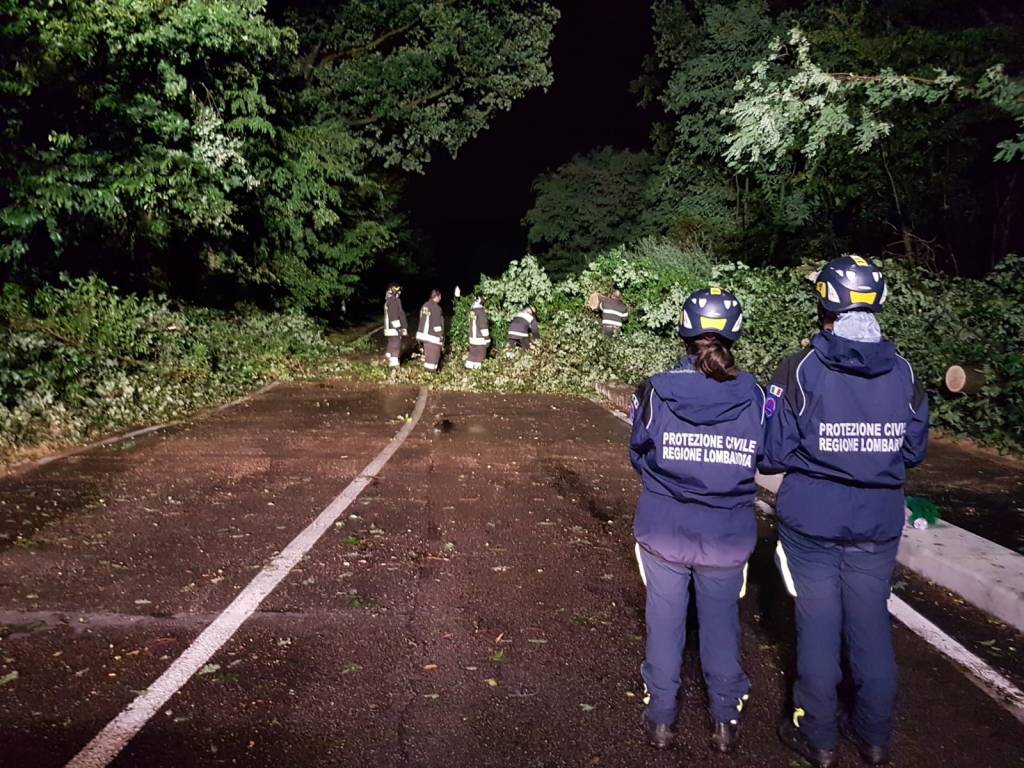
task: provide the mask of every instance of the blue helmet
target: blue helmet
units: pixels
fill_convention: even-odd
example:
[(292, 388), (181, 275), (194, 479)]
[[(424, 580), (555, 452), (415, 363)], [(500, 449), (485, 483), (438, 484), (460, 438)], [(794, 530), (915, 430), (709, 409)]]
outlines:
[(880, 312), (887, 298), (887, 287), (880, 268), (860, 255), (846, 255), (829, 262), (817, 275), (815, 283), (819, 303), (823, 309), (835, 314), (850, 311)]
[(712, 287), (693, 292), (684, 303), (680, 325), (678, 331), (680, 337), (686, 339), (712, 333), (730, 342), (734, 342), (740, 337), (743, 320), (742, 306), (734, 294), (717, 287)]

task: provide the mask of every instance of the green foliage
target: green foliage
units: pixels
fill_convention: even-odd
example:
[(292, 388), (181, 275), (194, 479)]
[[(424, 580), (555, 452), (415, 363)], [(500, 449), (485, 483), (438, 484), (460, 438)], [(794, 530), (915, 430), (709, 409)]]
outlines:
[(265, 0), (64, 0), (57, 2), (0, 0), (0, 117), (4, 122), (0, 169), (0, 270), (25, 281), (54, 281), (60, 272), (103, 275), (138, 289), (157, 287), (193, 297), (215, 291), (222, 301), (243, 293), (271, 303), (328, 311), (352, 292), (362, 272), (401, 244), (406, 227), (396, 205), (403, 172), (422, 171), (437, 148), (453, 154), (524, 93), (552, 82), (548, 50), (557, 13), (544, 2), (491, 0), (279, 3), (281, 18), (268, 18)]
[[(736, 83), (735, 90), (744, 95), (726, 111), (733, 127), (726, 135), (725, 161), (736, 171), (773, 173), (792, 162), (795, 153), (806, 166), (814, 165), (836, 141), (848, 155), (865, 154), (893, 132), (893, 119), (910, 104), (933, 105), (954, 97), (967, 98), (983, 94), (1018, 118), (1024, 114), (1024, 84), (1011, 82), (998, 65), (987, 69), (980, 88), (965, 88), (960, 78), (938, 68), (930, 78), (901, 75), (886, 67), (876, 74), (831, 73), (823, 70), (811, 57), (811, 42), (798, 26), (790, 30), (787, 44), (778, 37), (772, 40), (767, 57), (755, 64), (750, 74)], [(1012, 140), (1000, 143), (997, 159), (1011, 161), (1024, 137), (1024, 132)]]
[(101, 432), (141, 423), (167, 421), (250, 390), (263, 381), (309, 374), (331, 364), (330, 349), (316, 325), (302, 315), (246, 311), (236, 315), (199, 308), (174, 309), (167, 300), (122, 295), (96, 277), (42, 289), (31, 296), (9, 283), (0, 297), (0, 460), (9, 456), (16, 448), (34, 444), (57, 445), (78, 441)]
[(544, 267), (555, 276), (563, 276), (584, 267), (591, 257), (610, 247), (636, 239), (653, 228), (648, 220), (647, 188), (654, 170), (654, 157), (644, 152), (619, 151), (607, 147), (575, 157), (552, 173), (541, 175), (534, 182), (535, 203), (525, 216), (530, 246), (540, 255)]
[(1003, 257), (1020, 231), (1010, 212), (1021, 207), (1017, 165), (1024, 154), (1024, 82), (1008, 74), (1024, 69), (1019, 33), (1009, 22), (977, 24), (974, 11), (917, 0), (780, 4), (757, 0), (681, 3), (664, 0), (653, 4), (655, 50), (636, 85), (644, 104), (658, 104), (667, 116), (652, 130), (654, 160), (647, 179), (631, 175), (622, 190), (642, 190), (642, 214), (612, 196), (604, 219), (615, 238), (595, 248), (577, 230), (603, 232), (600, 226), (579, 227), (573, 212), (586, 209), (594, 185), (572, 184), (572, 164), (537, 182), (537, 211), (550, 207), (536, 242), (556, 255), (560, 243), (584, 243), (575, 252), (573, 270), (598, 250), (648, 234), (668, 237), (687, 251), (704, 250), (750, 264), (798, 264), (808, 254), (831, 256), (850, 250), (894, 254), (980, 275)]
[[(744, 335), (734, 349), (739, 364), (767, 383), (782, 359), (807, 344), (816, 329), (815, 296), (808, 275), (822, 266), (816, 262), (788, 268), (756, 267), (737, 262), (715, 263), (701, 253), (687, 253), (664, 241), (646, 240), (634, 248), (616, 248), (596, 258), (584, 271), (552, 286), (534, 260), (524, 259), (499, 278), (484, 278), (478, 289), (495, 320), (495, 349), (481, 371), (465, 371), (461, 363), (466, 351), (467, 299), (457, 305), (452, 334), (452, 347), (437, 378), (411, 364), (398, 371), (397, 380), (477, 391), (519, 392), (534, 391), (589, 395), (596, 383), (613, 380), (636, 384), (644, 377), (672, 366), (683, 350), (676, 336), (679, 308), (690, 291), (711, 284), (733, 291), (744, 304)], [(883, 261), (891, 296), (880, 319), (885, 332), (911, 362), (930, 395), (933, 424), (989, 444), (1018, 451), (1024, 449), (1020, 428), (1024, 415), (1024, 258), (1010, 257), (985, 280), (956, 279), (898, 260)], [(604, 290), (618, 284), (632, 312), (622, 335), (610, 338), (601, 335), (598, 319), (584, 307), (591, 290)], [(526, 351), (508, 352), (503, 339), (508, 317), (530, 299), (538, 305), (543, 339)], [(977, 395), (953, 398), (941, 391), (945, 369), (955, 363), (979, 366), (987, 373), (987, 383)]]
[(0, 172), (6, 192), (0, 214), (0, 258), (9, 262), (30, 253), (39, 257), (94, 243), (98, 237), (116, 237), (133, 249), (164, 248), (193, 236), (217, 243), (238, 227), (236, 215), (241, 196), (259, 186), (244, 151), (247, 142), (272, 134), (271, 111), (259, 75), (293, 44), (291, 36), (263, 19), (262, 3), (245, 0), (220, 0), (169, 4), (152, 0), (69, 0), (63, 3), (12, 3), (2, 14), (12, 20), (2, 28), (3, 41), (17, 48), (4, 56), (0, 87), (6, 141)]
[(374, 157), (388, 165), (421, 172), (438, 145), (454, 154), (465, 142), (475, 137), (498, 111), (508, 110), (514, 102), (535, 87), (547, 87), (553, 81), (548, 53), (558, 15), (552, 7), (536, 0), (464, 0), (446, 3), (433, 0), (358, 0), (344, 3), (322, 2), (303, 5), (285, 14), (286, 21), (299, 31), (303, 50), (298, 69), (307, 84), (302, 99), (321, 116), (338, 116)]

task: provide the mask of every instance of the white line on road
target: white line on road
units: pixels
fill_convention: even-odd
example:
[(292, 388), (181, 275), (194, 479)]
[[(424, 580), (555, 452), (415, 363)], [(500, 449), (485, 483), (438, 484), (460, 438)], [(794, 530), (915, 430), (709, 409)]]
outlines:
[[(989, 695), (997, 704), (1024, 724), (1024, 693), (1009, 680), (918, 612), (896, 595), (890, 595), (888, 606), (891, 615), (941, 653), (966, 671), (968, 679)], [(628, 417), (605, 401), (596, 401), (619, 419), (631, 425)], [(766, 502), (759, 500), (755, 504), (762, 508), (766, 507), (774, 513)], [(779, 488), (769, 488), (776, 494)]]
[(1024, 694), (1014, 684), (969, 650), (911, 607), (896, 595), (890, 595), (888, 605), (890, 613), (905, 626), (943, 654), (959, 665), (969, 673), (968, 678), (991, 697), (997, 703), (1017, 718), (1020, 722), (1024, 723)]
[(206, 628), (168, 669), (100, 732), (67, 764), (67, 768), (105, 768), (159, 710), (214, 654), (240, 627), (366, 487), (403, 443), (419, 421), (427, 402), (427, 389), (421, 388), (411, 417), (387, 445), (343, 491), (259, 573), (223, 612)]

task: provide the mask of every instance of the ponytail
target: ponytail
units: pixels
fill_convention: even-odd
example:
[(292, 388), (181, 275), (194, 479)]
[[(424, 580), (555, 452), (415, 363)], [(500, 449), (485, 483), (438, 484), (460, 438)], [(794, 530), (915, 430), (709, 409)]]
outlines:
[(686, 340), (687, 353), (695, 357), (695, 367), (708, 377), (719, 382), (723, 382), (735, 379), (738, 374), (734, 357), (727, 343), (720, 337), (714, 334), (705, 335), (691, 338)]

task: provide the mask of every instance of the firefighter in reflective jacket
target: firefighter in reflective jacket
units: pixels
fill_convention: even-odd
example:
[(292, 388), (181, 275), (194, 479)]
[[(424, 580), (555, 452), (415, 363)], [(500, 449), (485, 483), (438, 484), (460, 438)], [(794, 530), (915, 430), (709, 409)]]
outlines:
[(690, 582), (694, 584), (700, 631), (700, 658), (709, 696), (712, 746), (720, 752), (733, 751), (739, 737), (739, 720), (751, 688), (740, 662), (739, 600), (745, 593), (747, 563), (756, 543), (757, 529), (753, 505), (756, 493), (755, 472), (760, 455), (763, 424), (764, 393), (750, 373), (737, 370), (730, 348), (741, 332), (743, 312), (737, 297), (717, 287), (691, 293), (684, 305), (679, 334), (685, 341), (687, 354), (675, 368), (653, 376), (643, 383), (633, 398), (630, 458), (643, 483), (634, 521), (636, 555), (646, 590), (646, 647), (641, 671), (647, 693), (645, 723), (649, 742), (661, 749), (674, 742), (682, 659), (685, 645)]
[(540, 332), (536, 317), (536, 309), (532, 306), (527, 306), (510, 321), (508, 334), (510, 347), (520, 347), (524, 349), (528, 348), (532, 339), (540, 339)]
[(384, 334), (386, 338), (386, 344), (385, 359), (389, 366), (396, 369), (400, 364), (402, 337), (407, 336), (407, 317), (400, 300), (401, 287), (397, 284), (393, 284), (387, 289), (384, 310)]
[(475, 297), (469, 313), (469, 349), (468, 358), (465, 362), (466, 369), (480, 369), (487, 355), (488, 347), (491, 343), (488, 317), (480, 297)]
[(418, 329), (416, 339), (422, 343), (424, 352), (424, 368), (435, 373), (438, 369), (443, 349), (443, 317), (440, 305), (441, 297), (441, 292), (435, 288), (431, 293), (430, 299), (421, 307)]
[(602, 328), (603, 334), (609, 336), (619, 334), (629, 315), (628, 306), (622, 301), (622, 294), (620, 290), (614, 289), (609, 297), (602, 297), (598, 307), (601, 314)]
[[(930, 415), (927, 398), (910, 365), (882, 335), (876, 316), (886, 301), (887, 289), (880, 267), (855, 254), (829, 262), (816, 278), (820, 332), (805, 350), (784, 360), (772, 380), (765, 405), (765, 442), (762, 472), (786, 472), (777, 500), (779, 542), (776, 557), (788, 590), (794, 596), (797, 631), (797, 674), (793, 694), (794, 712), (778, 728), (782, 742), (819, 767), (836, 764), (839, 732), (854, 744), (867, 764), (888, 763), (897, 681), (887, 602), (904, 519), (906, 470), (925, 459)], [(842, 678), (841, 647), (846, 645), (855, 694), (850, 716), (837, 716), (837, 688)]]

